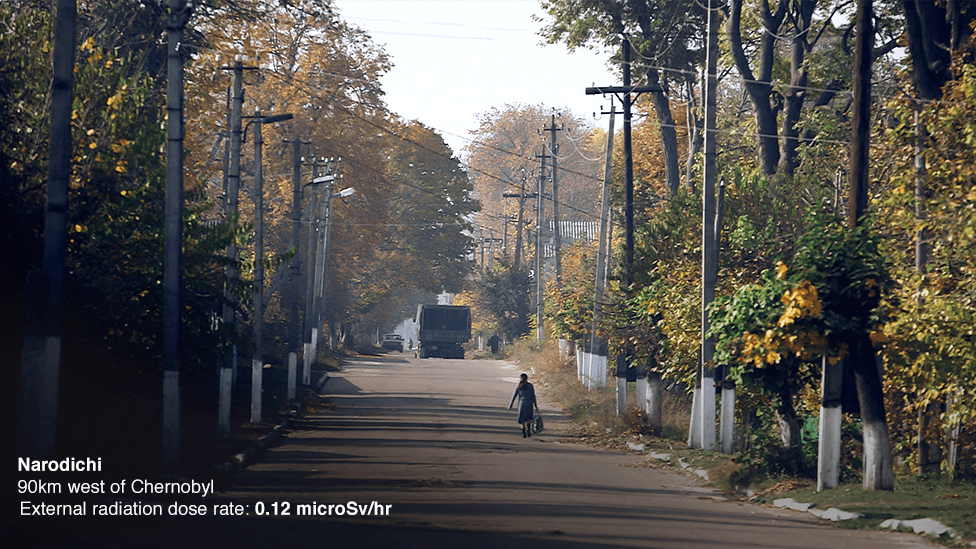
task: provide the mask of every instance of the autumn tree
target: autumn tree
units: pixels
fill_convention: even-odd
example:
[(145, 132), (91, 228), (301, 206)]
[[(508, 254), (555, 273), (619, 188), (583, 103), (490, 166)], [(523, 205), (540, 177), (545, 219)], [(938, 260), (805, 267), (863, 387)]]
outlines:
[[(550, 43), (564, 42), (571, 52), (575, 48), (599, 46), (618, 48), (626, 36), (637, 54), (632, 61), (635, 72), (642, 73), (647, 80), (640, 84), (660, 87), (661, 91), (648, 94), (656, 114), (664, 165), (666, 187), (670, 193), (676, 192), (680, 184), (679, 158), (675, 120), (671, 103), (672, 99), (682, 98), (693, 103), (696, 97), (693, 91), (699, 68), (704, 59), (704, 33), (706, 12), (701, 4), (690, 0), (671, 1), (659, 0), (629, 0), (622, 2), (607, 0), (549, 0), (541, 2), (547, 16), (537, 19), (545, 24), (539, 33)], [(701, 127), (701, 114), (692, 126)], [(621, 62), (619, 54), (614, 61)]]
[[(484, 206), (477, 219), (479, 227), (492, 229), (495, 235), (509, 234), (510, 247), (515, 248), (517, 243), (519, 198), (502, 198), (502, 193), (532, 193), (536, 191), (540, 164), (535, 155), (549, 154), (547, 137), (540, 130), (551, 122), (551, 110), (541, 105), (531, 106), (513, 104), (481, 113), (477, 129), (471, 132), (473, 140), (466, 148), (466, 158), (477, 195)], [(558, 133), (558, 177), (561, 220), (593, 221), (597, 215), (602, 167), (599, 150), (589, 138), (589, 126), (581, 119), (569, 113), (563, 113), (555, 122), (562, 128)], [(526, 241), (525, 230), (534, 225), (533, 198), (523, 202), (523, 246)], [(517, 250), (506, 254), (523, 259), (529, 255), (525, 251)], [(512, 220), (517, 225), (513, 231), (507, 228)], [(547, 165), (547, 175), (551, 166), (550, 161)]]

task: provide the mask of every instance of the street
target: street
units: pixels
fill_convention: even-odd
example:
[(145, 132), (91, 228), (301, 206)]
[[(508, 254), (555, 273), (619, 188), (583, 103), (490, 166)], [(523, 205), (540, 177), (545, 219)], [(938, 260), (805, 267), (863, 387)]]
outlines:
[(507, 409), (520, 370), (504, 361), (416, 359), (407, 353), (351, 360), (321, 390), (328, 405), (296, 422), (282, 439), (213, 496), (200, 501), (207, 516), (88, 519), (70, 547), (363, 547), (528, 547), (555, 548), (646, 547), (853, 548), (932, 547), (919, 537), (906, 534), (831, 528), (804, 514), (730, 501), (691, 478), (673, 470), (636, 467), (636, 455), (601, 450), (574, 443), (561, 433), (566, 421), (551, 405), (541, 402), (547, 430), (530, 438), (522, 438), (514, 410)]

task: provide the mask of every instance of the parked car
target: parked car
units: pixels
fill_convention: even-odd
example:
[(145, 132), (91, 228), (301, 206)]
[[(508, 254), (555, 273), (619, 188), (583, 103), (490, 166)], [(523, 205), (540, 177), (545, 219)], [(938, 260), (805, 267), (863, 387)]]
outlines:
[(404, 349), (404, 341), (401, 335), (392, 333), (390, 334), (384, 334), (381, 345), (384, 349), (391, 350), (395, 350), (402, 353)]

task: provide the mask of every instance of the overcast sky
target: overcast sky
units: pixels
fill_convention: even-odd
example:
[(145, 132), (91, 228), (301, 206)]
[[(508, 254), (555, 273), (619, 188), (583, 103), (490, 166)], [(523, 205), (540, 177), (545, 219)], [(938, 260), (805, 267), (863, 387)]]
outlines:
[(589, 117), (607, 103), (598, 96), (586, 96), (584, 90), (588, 85), (617, 85), (619, 77), (607, 72), (607, 53), (585, 50), (569, 54), (564, 44), (542, 45), (537, 31), (542, 24), (531, 21), (531, 15), (542, 13), (537, 0), (336, 0), (340, 15), (346, 20), (370, 33), (376, 43), (383, 45), (396, 67), (382, 80), (389, 108), (407, 120), (415, 119), (437, 130), (458, 156), (477, 125), (478, 114), (509, 104), (544, 104)]

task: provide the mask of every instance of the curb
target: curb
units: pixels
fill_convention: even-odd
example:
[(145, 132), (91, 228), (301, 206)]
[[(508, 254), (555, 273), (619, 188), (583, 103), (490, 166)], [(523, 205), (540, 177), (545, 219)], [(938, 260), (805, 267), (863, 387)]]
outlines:
[[(916, 534), (927, 534), (938, 538), (945, 534), (952, 539), (959, 539), (959, 535), (950, 528), (931, 518), (911, 520), (887, 519), (879, 525), (879, 528), (900, 531), (902, 526), (910, 528)], [(825, 520), (840, 521), (865, 518), (865, 515), (845, 511), (832, 507), (825, 510), (816, 509), (813, 503), (799, 503), (790, 497), (773, 500), (772, 505), (777, 508), (794, 510), (800, 512), (806, 512)]]
[[(898, 531), (908, 527), (916, 534), (927, 534), (938, 538), (946, 534), (952, 539), (959, 539), (959, 535), (950, 528), (931, 518), (924, 518), (915, 520), (888, 519), (880, 524), (878, 528)], [(829, 520), (834, 522), (864, 518), (862, 514), (854, 513), (831, 507), (825, 510), (816, 508), (813, 503), (800, 503), (791, 498), (781, 498), (773, 501), (772, 505), (777, 508), (788, 509), (813, 515), (824, 520)], [(677, 464), (681, 469), (694, 473), (707, 481), (708, 479), (707, 471), (700, 469), (694, 469), (680, 457)], [(649, 451), (647, 455), (661, 461), (670, 462), (670, 454)], [(633, 451), (643, 453), (646, 445), (628, 442), (628, 447)], [(976, 547), (976, 541), (970, 545)]]
[[(275, 426), (270, 433), (261, 438), (245, 450), (229, 458), (224, 462), (214, 466), (214, 471), (224, 475), (231, 474), (239, 471), (252, 461), (257, 453), (267, 448), (279, 438), (285, 429), (291, 426), (292, 420), (302, 408), (300, 405), (296, 410), (290, 411), (287, 416), (280, 424)], [(329, 377), (326, 371), (315, 385), (315, 389), (316, 393), (320, 392), (327, 382)]]
[(265, 449), (281, 436), (282, 432), (291, 425), (291, 419), (302, 409), (299, 408), (288, 413), (288, 417), (279, 424), (274, 427), (271, 432), (258, 440), (245, 450), (231, 457), (226, 461), (213, 467), (216, 472), (222, 474), (229, 474), (234, 473), (240, 470), (253, 460), (254, 456), (260, 451)]

